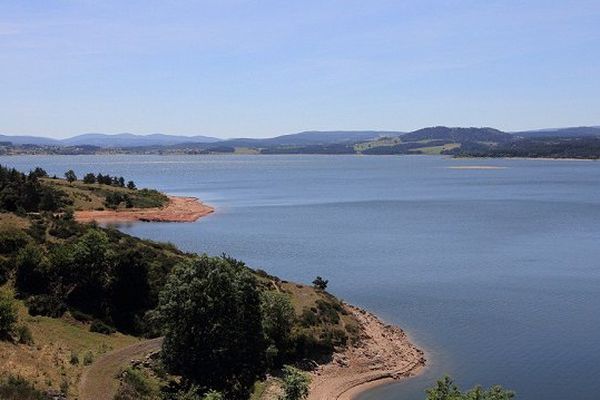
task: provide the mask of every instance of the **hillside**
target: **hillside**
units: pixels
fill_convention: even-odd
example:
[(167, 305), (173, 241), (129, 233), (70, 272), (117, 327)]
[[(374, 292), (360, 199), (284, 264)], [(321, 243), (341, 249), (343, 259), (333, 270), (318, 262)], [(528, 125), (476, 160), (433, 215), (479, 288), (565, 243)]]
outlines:
[[(563, 139), (577, 139), (594, 138), (600, 136), (600, 127), (583, 127), (514, 132), (510, 133), (487, 127), (451, 127), (437, 126), (420, 129), (407, 133), (396, 131), (308, 131), (262, 139), (248, 138), (221, 140), (215, 138), (156, 135), (139, 136), (127, 134), (115, 135), (104, 135), (90, 134), (60, 141), (15, 138), (15, 145), (0, 141), (0, 154), (10, 155), (17, 154), (178, 154), (192, 155), (215, 154), (325, 154), (338, 155), (342, 154), (391, 155), (409, 154), (468, 156), (477, 157), (486, 154), (529, 154), (533, 157), (564, 153), (579, 158), (598, 158), (595, 150), (589, 151), (573, 142), (568, 142)], [(22, 144), (28, 140), (37, 141), (41, 144)], [(544, 150), (530, 151), (533, 147)], [(4, 137), (9, 142), (10, 137)]]
[(52, 139), (39, 136), (13, 135), (4, 134), (0, 136), (0, 142), (9, 142), (15, 145), (32, 145), (47, 146), (70, 147), (91, 146), (101, 148), (142, 147), (147, 146), (170, 146), (185, 143), (212, 143), (221, 140), (213, 137), (198, 135), (190, 136), (158, 134), (140, 135), (128, 133), (113, 134), (93, 133), (87, 133), (64, 139)]
[[(20, 376), (39, 390), (51, 390), (76, 397), (84, 365), (103, 358), (105, 353), (134, 344), (142, 337), (155, 337), (164, 332), (169, 335), (158, 318), (166, 304), (162, 300), (175, 271), (186, 270), (195, 265), (204, 265), (246, 280), (244, 294), (261, 301), (261, 315), (265, 338), (273, 344), (261, 351), (262, 344), (254, 350), (259, 358), (253, 361), (260, 373), (251, 378), (260, 380), (265, 371), (276, 372), (283, 363), (297, 363), (311, 369), (318, 363), (326, 362), (339, 352), (350, 349), (365, 340), (363, 322), (358, 318), (363, 312), (354, 311), (325, 290), (328, 282), (316, 279), (315, 286), (287, 282), (260, 270), (252, 270), (241, 262), (227, 257), (210, 257), (182, 252), (173, 246), (139, 239), (109, 228), (77, 223), (72, 217), (71, 210), (97, 208), (105, 197), (127, 194), (131, 201), (149, 205), (158, 195), (138, 196), (139, 190), (124, 188), (117, 183), (113, 185), (50, 178), (39, 168), (28, 174), (0, 167), (0, 193), (12, 193), (0, 197), (0, 283), (3, 299), (0, 304), (10, 304), (17, 311), (15, 324), (7, 331), (0, 330), (0, 390), (6, 377)], [(156, 396), (183, 378), (188, 379), (186, 373), (165, 374), (164, 366), (154, 364), (136, 372), (155, 382)], [(423, 363), (422, 354), (401, 335), (397, 344), (406, 347), (407, 367)], [(252, 333), (250, 328), (238, 332), (234, 338), (236, 343)], [(213, 306), (225, 311), (230, 303), (225, 298)], [(282, 316), (287, 314), (284, 332), (268, 326), (278, 327)], [(214, 316), (226, 320), (237, 317), (230, 311)], [(228, 357), (217, 363), (224, 369), (230, 361)], [(133, 391), (125, 379), (120, 390)], [(117, 379), (119, 369), (109, 373), (110, 379)], [(217, 299), (226, 289), (213, 289)], [(272, 304), (273, 310), (263, 311), (264, 304)], [(163, 349), (161, 359), (170, 353)], [(371, 363), (363, 366), (371, 372)], [(382, 364), (380, 368), (388, 367), (396, 364)], [(214, 340), (226, 339), (219, 334)], [(229, 386), (216, 386), (226, 391)], [(221, 357), (220, 350), (213, 355)], [(302, 360), (314, 360), (303, 364)]]

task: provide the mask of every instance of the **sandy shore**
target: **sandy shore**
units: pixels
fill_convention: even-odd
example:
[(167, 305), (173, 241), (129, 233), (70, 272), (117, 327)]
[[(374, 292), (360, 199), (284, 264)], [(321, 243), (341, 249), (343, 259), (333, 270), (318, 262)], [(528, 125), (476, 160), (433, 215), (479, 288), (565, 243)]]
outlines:
[(313, 372), (311, 388), (308, 400), (350, 400), (359, 394), (375, 386), (417, 374), (425, 365), (424, 353), (410, 342), (404, 331), (397, 327), (386, 324), (373, 314), (354, 306), (345, 305), (350, 313), (356, 317), (361, 326), (361, 338), (360, 343), (334, 355), (331, 362), (320, 366)]
[(166, 206), (159, 208), (137, 208), (114, 210), (103, 210), (75, 211), (75, 219), (79, 222), (131, 222), (135, 221), (158, 222), (192, 222), (215, 211), (214, 208), (204, 204), (194, 197), (185, 197), (169, 196), (169, 202)]

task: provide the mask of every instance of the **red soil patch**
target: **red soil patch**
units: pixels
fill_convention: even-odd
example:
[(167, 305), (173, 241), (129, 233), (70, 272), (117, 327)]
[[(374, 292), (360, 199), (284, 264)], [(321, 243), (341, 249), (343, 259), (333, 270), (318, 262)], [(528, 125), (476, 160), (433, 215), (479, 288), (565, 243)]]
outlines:
[(169, 196), (169, 202), (166, 206), (158, 208), (136, 208), (116, 210), (99, 210), (75, 211), (75, 219), (79, 222), (130, 222), (135, 221), (158, 222), (193, 222), (202, 217), (214, 212), (214, 208), (204, 204), (194, 197), (183, 197)]

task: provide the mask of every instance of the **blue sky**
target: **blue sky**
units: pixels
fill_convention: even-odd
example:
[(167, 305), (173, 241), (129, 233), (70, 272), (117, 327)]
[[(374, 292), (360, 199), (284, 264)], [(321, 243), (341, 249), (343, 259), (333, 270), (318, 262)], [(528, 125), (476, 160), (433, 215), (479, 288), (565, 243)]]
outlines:
[(304, 130), (357, 129), (409, 130), (432, 125), (469, 126), (491, 126), (508, 130), (581, 125), (600, 125), (600, 1), (374, 1), (310, 1), (245, 1), (241, 0), (183, 1), (0, 0), (0, 132), (65, 137), (84, 132), (202, 134), (229, 137), (251, 136), (264, 137)]

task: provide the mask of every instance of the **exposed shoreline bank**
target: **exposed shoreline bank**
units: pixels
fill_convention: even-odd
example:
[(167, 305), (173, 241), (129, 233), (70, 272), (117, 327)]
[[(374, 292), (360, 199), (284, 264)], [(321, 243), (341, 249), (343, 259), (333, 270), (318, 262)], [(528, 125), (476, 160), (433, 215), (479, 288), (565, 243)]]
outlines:
[(169, 202), (166, 206), (158, 208), (136, 208), (117, 210), (96, 210), (76, 211), (74, 214), (76, 221), (84, 223), (93, 221), (105, 223), (114, 222), (133, 222), (137, 221), (150, 222), (194, 222), (200, 218), (215, 212), (214, 208), (203, 203), (194, 197), (169, 196)]
[(345, 304), (347, 310), (355, 316), (359, 322), (361, 331), (359, 343), (334, 354), (332, 359), (328, 364), (319, 365), (312, 374), (312, 381), (308, 400), (353, 400), (360, 394), (374, 387), (417, 375), (424, 367), (426, 362), (423, 351), (412, 344), (404, 331), (398, 327), (387, 324), (373, 314), (355, 306)]

